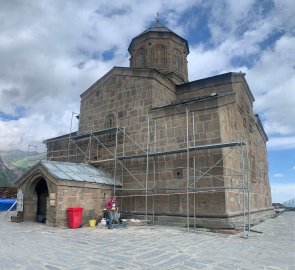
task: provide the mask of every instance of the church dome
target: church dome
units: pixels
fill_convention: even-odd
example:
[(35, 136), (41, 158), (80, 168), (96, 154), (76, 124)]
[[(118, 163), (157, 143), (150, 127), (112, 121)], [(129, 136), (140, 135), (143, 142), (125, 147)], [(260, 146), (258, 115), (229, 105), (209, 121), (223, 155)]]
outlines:
[(186, 40), (178, 35), (162, 24), (157, 19), (156, 23), (137, 36), (133, 38), (129, 46), (128, 50), (131, 56), (130, 61), (130, 68), (151, 68), (156, 69), (168, 77), (177, 84), (180, 84), (188, 81), (187, 62), (187, 56), (189, 52), (188, 44)]

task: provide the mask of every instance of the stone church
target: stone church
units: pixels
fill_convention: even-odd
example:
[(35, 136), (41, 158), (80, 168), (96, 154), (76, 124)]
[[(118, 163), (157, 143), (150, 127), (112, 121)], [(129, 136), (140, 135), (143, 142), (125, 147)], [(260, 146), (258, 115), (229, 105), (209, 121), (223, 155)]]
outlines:
[[(90, 213), (99, 215), (104, 199), (112, 193), (118, 197), (123, 216), (143, 218), (154, 224), (163, 224), (212, 227), (210, 228), (237, 228), (248, 222), (254, 224), (272, 215), (271, 192), (268, 177), (268, 165), (266, 143), (268, 139), (258, 115), (253, 112), (254, 97), (242, 72), (231, 72), (189, 82), (187, 59), (189, 48), (187, 41), (157, 21), (154, 25), (132, 39), (128, 49), (130, 56), (130, 67), (114, 67), (81, 94), (80, 115), (73, 113), (72, 122), (76, 115), (79, 119), (79, 131), (46, 140), (47, 152), (47, 165), (32, 168), (25, 178), (19, 180), (19, 187), (26, 191), (35, 189), (29, 187), (30, 183), (38, 183), (31, 180), (37, 169), (46, 183), (48, 177), (54, 178), (54, 172), (47, 176), (49, 171), (44, 169), (51, 161), (56, 166), (76, 164), (85, 164), (108, 174), (113, 179), (105, 182), (94, 183), (96, 188), (91, 189), (91, 183), (85, 184), (90, 191), (81, 191), (81, 185), (67, 198), (67, 183), (60, 192), (55, 188), (56, 203), (50, 204), (50, 190), (48, 190), (45, 212), (60, 212), (52, 220), (51, 224), (58, 226), (65, 225), (66, 207), (81, 205), (86, 209), (86, 218), (90, 218)], [(96, 196), (95, 190), (99, 190), (100, 196)], [(101, 189), (96, 185), (104, 185)]]

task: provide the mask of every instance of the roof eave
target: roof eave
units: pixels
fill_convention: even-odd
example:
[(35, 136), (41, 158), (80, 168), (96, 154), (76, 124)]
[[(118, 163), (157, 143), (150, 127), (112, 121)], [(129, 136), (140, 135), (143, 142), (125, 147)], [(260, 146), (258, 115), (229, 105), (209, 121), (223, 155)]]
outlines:
[[(128, 48), (129, 53), (131, 54), (133, 43), (138, 39), (149, 34), (150, 33), (155, 32), (157, 31), (147, 31), (149, 32), (144, 32), (141, 34), (137, 36), (132, 39), (130, 44)], [(187, 40), (183, 38), (175, 33), (171, 31), (172, 32), (159, 32), (162, 33), (172, 34), (174, 35), (180, 39), (185, 42), (187, 51), (187, 54), (189, 54), (189, 48)]]

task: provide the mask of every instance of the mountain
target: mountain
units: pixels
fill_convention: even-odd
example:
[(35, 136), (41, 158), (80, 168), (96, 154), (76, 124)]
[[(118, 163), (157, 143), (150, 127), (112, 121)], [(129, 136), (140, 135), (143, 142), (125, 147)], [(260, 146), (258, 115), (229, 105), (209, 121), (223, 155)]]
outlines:
[(13, 164), (12, 163), (3, 161), (2, 157), (0, 155), (0, 187), (13, 187), (16, 180), (24, 173), (24, 169), (19, 168)]
[(20, 150), (13, 150), (11, 151), (2, 151), (0, 154), (0, 187), (9, 187), (13, 186), (16, 181), (25, 171), (36, 163), (40, 160), (45, 159), (45, 155), (37, 152), (28, 152)]
[(14, 163), (20, 160), (30, 156), (34, 156), (40, 153), (34, 152), (23, 151), (18, 149), (17, 149), (15, 150), (5, 151), (1, 151), (0, 156), (1, 154), (2, 158), (4, 161)]

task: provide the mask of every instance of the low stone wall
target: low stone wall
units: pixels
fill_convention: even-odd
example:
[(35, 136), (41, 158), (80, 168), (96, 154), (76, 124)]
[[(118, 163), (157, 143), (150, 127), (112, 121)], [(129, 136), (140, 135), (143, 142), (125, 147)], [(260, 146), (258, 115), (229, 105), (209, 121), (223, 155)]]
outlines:
[[(212, 217), (196, 216), (195, 224), (198, 227), (213, 229), (241, 229), (243, 226), (243, 215), (237, 215), (239, 216), (227, 217)], [(187, 226), (187, 216), (159, 216), (155, 215), (153, 220), (153, 215), (147, 215), (148, 224), (152, 224), (159, 225), (163, 225), (183, 227)], [(255, 225), (266, 220), (266, 219), (274, 217), (276, 215), (273, 209), (267, 209), (265, 210), (251, 213), (251, 225)], [(123, 218), (131, 218), (144, 220), (146, 215), (123, 215)], [(190, 227), (194, 227), (194, 218), (190, 216)], [(246, 214), (246, 219), (245, 221), (248, 225), (248, 217)]]

